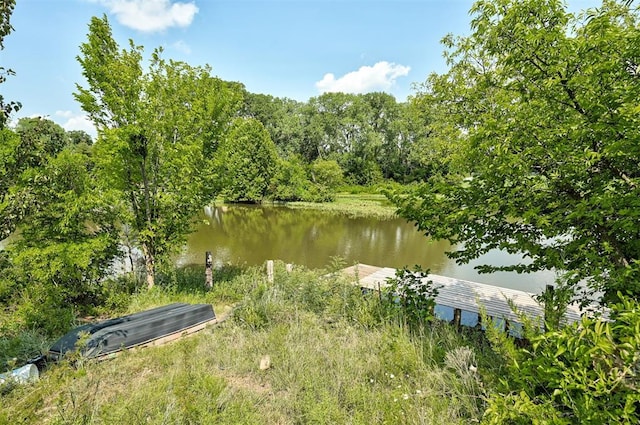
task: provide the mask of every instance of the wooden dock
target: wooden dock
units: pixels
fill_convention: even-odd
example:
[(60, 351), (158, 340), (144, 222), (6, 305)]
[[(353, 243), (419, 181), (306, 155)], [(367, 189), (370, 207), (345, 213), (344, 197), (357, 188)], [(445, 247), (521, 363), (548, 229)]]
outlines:
[[(454, 321), (460, 322), (461, 311), (477, 315), (482, 305), (487, 315), (497, 319), (502, 319), (510, 323), (519, 323), (518, 317), (512, 310), (509, 300), (522, 312), (534, 320), (544, 318), (544, 308), (534, 298), (535, 294), (523, 291), (506, 288), (432, 274), (425, 279), (432, 281), (435, 286), (440, 287), (436, 300), (436, 310), (439, 306), (453, 309)], [(355, 277), (354, 284), (370, 290), (380, 290), (388, 287), (387, 279), (396, 277), (396, 268), (380, 267), (363, 264), (358, 264), (347, 268), (342, 271), (346, 275)], [(571, 323), (579, 320), (582, 315), (577, 305), (570, 305), (567, 309), (565, 316), (566, 323)]]

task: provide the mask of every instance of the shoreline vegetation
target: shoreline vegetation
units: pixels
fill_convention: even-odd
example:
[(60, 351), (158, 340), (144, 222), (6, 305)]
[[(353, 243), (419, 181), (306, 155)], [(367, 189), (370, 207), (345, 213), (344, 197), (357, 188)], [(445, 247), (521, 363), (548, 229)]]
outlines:
[(372, 217), (380, 219), (388, 219), (397, 218), (396, 207), (392, 205), (384, 195), (380, 194), (356, 194), (338, 193), (334, 201), (322, 203), (304, 202), (290, 202), (285, 205), (291, 208), (310, 209), (345, 214), (354, 217)]
[(470, 329), (460, 333), (446, 323), (416, 323), (375, 296), (365, 296), (342, 277), (325, 278), (332, 269), (311, 271), (298, 267), (288, 274), (283, 262), (276, 262), (275, 282), (268, 283), (262, 267), (216, 269), (213, 289), (207, 292), (203, 285), (204, 267), (191, 267), (164, 273), (152, 290), (135, 291), (130, 294), (114, 294), (110, 311), (124, 314), (174, 302), (212, 302), (218, 316), (231, 315), (224, 322), (164, 346), (127, 351), (108, 361), (87, 361), (73, 355), (43, 373), (39, 382), (30, 385), (3, 389), (0, 423), (327, 423), (466, 423), (481, 419), (486, 388), (502, 370), (482, 335)]
[[(637, 304), (618, 307), (618, 323), (604, 323), (590, 319), (545, 333), (535, 329), (525, 332), (525, 350), (500, 331), (487, 324), (487, 333), (471, 328), (458, 329), (450, 323), (432, 319), (422, 305), (430, 301), (414, 294), (411, 304), (399, 305), (394, 297), (366, 295), (334, 272), (346, 266), (340, 259), (334, 259), (323, 269), (310, 270), (298, 265), (288, 274), (282, 261), (276, 261), (275, 281), (269, 282), (262, 266), (242, 267), (228, 265), (214, 270), (214, 288), (204, 289), (204, 266), (160, 267), (156, 286), (146, 290), (142, 276), (124, 275), (101, 283), (95, 306), (86, 311), (61, 314), (36, 308), (30, 298), (13, 311), (0, 312), (0, 364), (10, 370), (43, 351), (65, 331), (84, 321), (111, 318), (175, 302), (210, 303), (223, 322), (163, 346), (127, 351), (107, 361), (87, 360), (76, 354), (48, 368), (37, 383), (17, 386), (10, 383), (0, 386), (0, 424), (31, 423), (95, 424), (100, 423), (281, 423), (394, 423), (413, 424), (520, 423), (508, 405), (519, 402), (529, 418), (553, 419), (556, 407), (541, 409), (524, 393), (510, 389), (546, 384), (546, 379), (557, 379), (557, 387), (575, 387), (573, 376), (588, 369), (579, 391), (586, 400), (598, 394), (592, 383), (607, 376), (606, 386), (618, 387), (621, 382), (613, 381), (618, 363), (634, 362), (603, 355), (619, 346), (639, 346), (640, 337), (629, 333), (640, 316)], [(381, 195), (340, 195), (331, 210), (337, 213), (360, 214), (390, 210)], [(557, 347), (576, 345), (571, 358), (560, 368), (556, 363)], [(634, 377), (624, 378), (619, 398), (633, 400)], [(40, 328), (26, 328), (19, 323), (26, 318), (51, 326), (48, 332)], [(586, 332), (586, 342), (575, 336), (578, 326)], [(580, 353), (592, 345), (598, 349), (589, 356)], [(608, 419), (620, 413), (602, 410)], [(633, 409), (625, 414), (635, 419)], [(52, 338), (54, 327), (61, 331)], [(591, 360), (602, 363), (592, 368)], [(302, 204), (311, 209), (318, 204)]]
[[(333, 201), (323, 202), (290, 201), (286, 202), (270, 201), (266, 201), (261, 204), (267, 206), (285, 207), (293, 209), (309, 209), (332, 213), (343, 214), (352, 217), (369, 217), (384, 220), (398, 218), (396, 211), (396, 207), (383, 194), (362, 192), (356, 194), (344, 192), (337, 192)], [(237, 203), (227, 202), (220, 199), (213, 204), (231, 206), (238, 205)]]

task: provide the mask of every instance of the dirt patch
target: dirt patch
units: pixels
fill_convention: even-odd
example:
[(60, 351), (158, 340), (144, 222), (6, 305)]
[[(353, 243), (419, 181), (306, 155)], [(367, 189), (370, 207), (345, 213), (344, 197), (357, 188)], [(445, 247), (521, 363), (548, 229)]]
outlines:
[(241, 376), (233, 374), (226, 372), (228, 373), (222, 373), (221, 375), (232, 389), (246, 391), (262, 395), (269, 394), (273, 394), (273, 390), (271, 386), (268, 382), (262, 382), (251, 376)]

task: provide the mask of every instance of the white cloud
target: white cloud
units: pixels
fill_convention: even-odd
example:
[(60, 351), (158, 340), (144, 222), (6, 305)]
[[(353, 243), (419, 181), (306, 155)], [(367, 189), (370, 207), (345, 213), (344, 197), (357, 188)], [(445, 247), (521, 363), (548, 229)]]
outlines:
[(66, 131), (78, 130), (82, 130), (86, 132), (90, 135), (95, 139), (97, 134), (96, 128), (94, 126), (87, 115), (83, 114), (76, 114), (71, 111), (67, 110), (65, 111), (59, 110), (55, 112), (55, 116), (60, 118), (65, 121), (60, 124)]
[(397, 78), (408, 75), (410, 67), (384, 61), (380, 61), (372, 66), (362, 66), (356, 71), (350, 72), (337, 79), (334, 74), (330, 73), (325, 74), (322, 80), (318, 81), (315, 85), (320, 92), (329, 92), (364, 93), (374, 91), (382, 91), (389, 90), (394, 84)]
[(153, 32), (162, 31), (168, 28), (175, 27), (186, 27), (191, 24), (195, 15), (199, 10), (194, 1), (188, 2), (173, 2), (170, 0), (94, 0), (107, 7), (112, 14), (116, 16), (117, 20), (123, 25), (136, 30), (144, 32)]
[(182, 40), (179, 40), (179, 41), (172, 43), (171, 46), (174, 49), (182, 53), (187, 55), (191, 54), (191, 49), (189, 45)]

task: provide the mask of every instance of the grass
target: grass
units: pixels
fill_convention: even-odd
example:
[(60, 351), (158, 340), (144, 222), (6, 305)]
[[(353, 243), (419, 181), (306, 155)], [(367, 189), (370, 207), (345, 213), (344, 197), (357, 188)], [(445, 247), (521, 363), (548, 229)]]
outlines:
[(355, 217), (373, 217), (383, 219), (393, 218), (397, 217), (396, 212), (396, 207), (392, 205), (384, 195), (380, 194), (355, 194), (341, 193), (336, 196), (335, 201), (324, 203), (300, 202), (293, 202), (287, 203), (287, 206), (294, 208), (313, 209), (330, 212), (346, 214)]
[(301, 270), (286, 274), (283, 264), (277, 263), (275, 283), (267, 283), (261, 270), (226, 271), (211, 292), (201, 290), (196, 269), (175, 272), (152, 292), (132, 294), (127, 312), (175, 301), (212, 302), (217, 312), (235, 306), (232, 317), (220, 324), (167, 345), (125, 352), (109, 361), (63, 362), (53, 366), (35, 384), (18, 387), (1, 396), (0, 423), (63, 423), (67, 424), (140, 423), (304, 424), (367, 423), (450, 424), (478, 421), (482, 415), (486, 389), (501, 372), (491, 352), (478, 334), (458, 332), (444, 323), (409, 325), (373, 296), (363, 296), (360, 290), (339, 278), (323, 278), (324, 273)]

